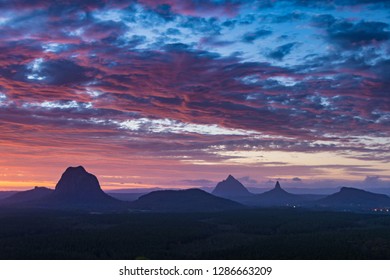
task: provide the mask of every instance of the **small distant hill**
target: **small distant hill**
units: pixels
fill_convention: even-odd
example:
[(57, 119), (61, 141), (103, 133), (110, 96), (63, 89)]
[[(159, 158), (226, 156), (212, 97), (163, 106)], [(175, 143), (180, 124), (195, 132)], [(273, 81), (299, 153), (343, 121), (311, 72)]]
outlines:
[(316, 205), (324, 207), (343, 209), (347, 210), (364, 209), (371, 208), (390, 207), (390, 197), (386, 195), (374, 193), (359, 189), (346, 187), (342, 187), (339, 192), (335, 193), (317, 201)]
[(49, 195), (53, 193), (53, 190), (45, 187), (34, 187), (36, 188), (30, 190), (18, 192), (6, 198), (2, 201), (2, 204), (10, 204), (28, 202), (42, 199), (49, 196)]
[(315, 200), (322, 196), (312, 195), (304, 195), (292, 194), (281, 188), (279, 181), (277, 181), (274, 188), (261, 194), (257, 194), (251, 199), (246, 202), (246, 204), (254, 206), (266, 207), (285, 206), (293, 206), (302, 204), (308, 201)]
[(187, 190), (177, 190), (155, 191), (142, 196), (131, 204), (132, 209), (167, 212), (207, 212), (231, 210), (244, 208), (244, 206), (236, 202), (215, 196), (199, 189), (189, 189)]
[(277, 181), (274, 188), (271, 190), (263, 193), (256, 196), (256, 203), (262, 206), (285, 206), (292, 203), (297, 203), (295, 202), (299, 201), (299, 196), (294, 194), (289, 193), (283, 189), (281, 187), (279, 181)]
[(231, 175), (229, 175), (226, 179), (218, 183), (212, 192), (213, 195), (224, 198), (230, 199), (236, 201), (244, 201), (248, 199), (248, 197), (250, 197), (254, 196), (245, 186)]

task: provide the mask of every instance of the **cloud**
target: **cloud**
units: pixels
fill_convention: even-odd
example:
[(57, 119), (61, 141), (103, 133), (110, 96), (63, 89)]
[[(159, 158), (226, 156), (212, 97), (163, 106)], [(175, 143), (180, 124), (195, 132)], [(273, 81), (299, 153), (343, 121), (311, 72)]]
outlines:
[(369, 175), (365, 177), (365, 178), (360, 184), (359, 186), (362, 188), (370, 189), (371, 188), (379, 188), (377, 189), (384, 188), (389, 188), (390, 186), (389, 176), (388, 178), (381, 178), (381, 176), (373, 175)]
[(326, 33), (326, 40), (327, 40), (334, 45), (342, 49), (355, 49), (370, 45), (377, 45), (390, 39), (390, 32), (388, 23), (377, 21), (370, 21), (362, 20), (355, 22), (344, 19), (338, 19), (329, 14), (324, 14), (313, 17), (312, 21), (313, 25), (325, 29)]
[(243, 42), (248, 43), (252, 43), (256, 40), (260, 38), (266, 37), (272, 34), (272, 31), (268, 30), (260, 29), (261, 30), (257, 30), (254, 32), (248, 32), (243, 35), (242, 40)]
[(239, 7), (244, 1), (229, 0), (219, 1), (210, 0), (202, 1), (192, 0), (188, 1), (172, 0), (140, 0), (139, 2), (146, 5), (159, 10), (163, 10), (166, 14), (166, 11), (172, 12), (184, 15), (198, 16), (202, 16), (206, 15), (211, 16), (216, 16), (227, 15), (232, 16), (236, 14)]
[(278, 47), (274, 50), (267, 54), (269, 55), (266, 55), (270, 58), (277, 60), (282, 60), (286, 55), (290, 54), (292, 50), (297, 44), (298, 43), (287, 43), (289, 44), (285, 44)]
[[(257, 167), (264, 167), (264, 173), (295, 170), (285, 178), (294, 178), (294, 174), (318, 176), (322, 171), (315, 167), (290, 166), (280, 158), (269, 159), (270, 164), (254, 162), (251, 154), (263, 151), (295, 152), (311, 154), (326, 151), (343, 157), (347, 163), (338, 168), (356, 177), (384, 173), (381, 162), (388, 160), (389, 89), (389, 28), (378, 7), (354, 7), (367, 11), (361, 15), (353, 9), (335, 13), (334, 7), (345, 6), (341, 1), (314, 1), (309, 6), (307, 1), (289, 1), (275, 2), (255, 1), (249, 5), (247, 1), (168, 1), (89, 1), (56, 3), (52, 1), (5, 1), (0, 19), (0, 110), (1, 146), (7, 148), (9, 158), (24, 151), (38, 155), (41, 148), (53, 156), (57, 147), (64, 160), (80, 152), (86, 159), (97, 155), (107, 159), (114, 154), (118, 159), (116, 166), (134, 161), (144, 164), (178, 167), (213, 165), (210, 169), (220, 172), (211, 181), (216, 180), (228, 165), (250, 184)], [(349, 164), (349, 160), (374, 163), (364, 168)], [(230, 163), (240, 160), (247, 172)], [(343, 1), (355, 6), (363, 1)], [(236, 151), (237, 154), (224, 154), (220, 151)], [(270, 15), (259, 17), (260, 11)], [(297, 12), (305, 4), (304, 12)], [(248, 151), (246, 157), (238, 153)]]
[(175, 183), (178, 184), (184, 184), (185, 186), (200, 187), (214, 187), (216, 186), (216, 182), (210, 180), (202, 179), (197, 179), (195, 180), (182, 180), (178, 182)]
[(358, 48), (362, 46), (367, 45), (378, 43), (384, 41), (390, 40), (390, 32), (388, 29), (389, 25), (385, 23), (381, 22), (373, 22), (362, 21), (355, 23), (356, 24), (346, 21), (336, 21), (327, 28), (328, 38), (330, 41), (345, 49), (354, 48)]
[(245, 176), (243, 177), (237, 178), (237, 180), (241, 182), (245, 187), (257, 187), (259, 186), (259, 182), (255, 179), (254, 179), (249, 176)]

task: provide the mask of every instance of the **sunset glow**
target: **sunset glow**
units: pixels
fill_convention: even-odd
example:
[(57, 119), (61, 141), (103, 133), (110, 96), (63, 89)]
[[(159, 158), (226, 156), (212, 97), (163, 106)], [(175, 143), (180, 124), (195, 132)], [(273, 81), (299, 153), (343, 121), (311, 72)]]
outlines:
[(198, 1), (163, 0), (85, 1), (0, 1), (0, 190), (20, 190), (40, 186), (54, 187), (66, 167), (82, 165), (98, 177), (103, 189), (163, 187), (169, 188), (211, 187), (231, 173), (249, 187), (268, 187), (278, 178), (285, 186), (334, 187), (342, 185), (372, 187), (390, 187), (390, 9), (388, 1), (303, 1), (293, 0), (271, 1), (216, 0)]

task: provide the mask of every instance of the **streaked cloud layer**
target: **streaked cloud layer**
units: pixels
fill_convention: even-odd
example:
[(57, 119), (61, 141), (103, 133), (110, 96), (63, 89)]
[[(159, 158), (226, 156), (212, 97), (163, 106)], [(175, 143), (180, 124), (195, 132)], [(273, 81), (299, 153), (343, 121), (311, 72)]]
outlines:
[(233, 0), (181, 1), (177, 0), (139, 1), (38, 1), (0, 1), (0, 131), (1, 159), (0, 187), (26, 187), (30, 184), (52, 184), (66, 166), (82, 164), (102, 178), (104, 187), (158, 186), (181, 187), (193, 186), (189, 182), (211, 182), (221, 179), (229, 173), (262, 183), (279, 177), (293, 183), (323, 180), (344, 180), (361, 181), (373, 178), (382, 183), (390, 180), (389, 162), (390, 158), (390, 7), (388, 1), (348, 0), (320, 1), (247, 1)]

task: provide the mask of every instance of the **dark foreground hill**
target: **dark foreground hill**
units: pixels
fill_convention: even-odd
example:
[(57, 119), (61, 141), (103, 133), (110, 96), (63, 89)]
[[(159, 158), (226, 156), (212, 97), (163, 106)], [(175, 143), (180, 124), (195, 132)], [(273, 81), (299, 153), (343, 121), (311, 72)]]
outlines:
[(314, 204), (317, 206), (331, 208), (335, 209), (352, 210), (367, 210), (371, 208), (375, 208), (390, 207), (390, 197), (386, 195), (382, 194), (378, 194), (359, 189), (354, 188), (342, 187), (340, 191), (336, 193), (319, 200)]
[(242, 209), (245, 207), (237, 202), (215, 196), (199, 189), (189, 189), (187, 190), (176, 190), (156, 191), (142, 196), (131, 204), (131, 208), (135, 209), (144, 210), (164, 212), (205, 212), (222, 211)]

